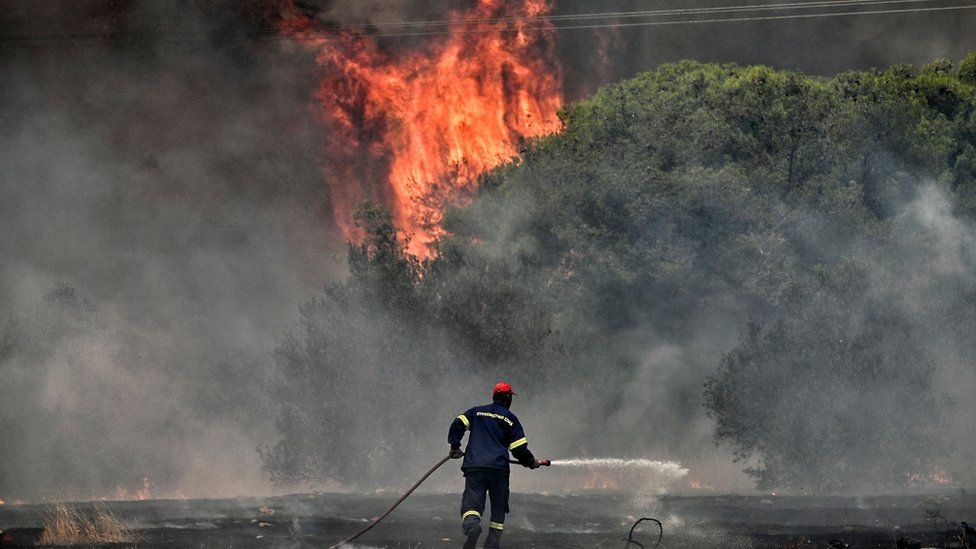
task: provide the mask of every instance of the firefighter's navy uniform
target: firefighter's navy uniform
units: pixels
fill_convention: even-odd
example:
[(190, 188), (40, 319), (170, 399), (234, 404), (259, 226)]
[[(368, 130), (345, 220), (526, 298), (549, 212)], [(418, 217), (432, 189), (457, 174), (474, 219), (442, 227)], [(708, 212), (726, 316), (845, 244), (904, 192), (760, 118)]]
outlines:
[(475, 528), (480, 532), (480, 525), (485, 506), (485, 495), (490, 496), (491, 508), (488, 537), (485, 543), (486, 548), (497, 548), (504, 526), (505, 515), (508, 511), (510, 465), (508, 458), (509, 451), (523, 466), (530, 467), (536, 460), (528, 448), (526, 436), (518, 419), (509, 409), (497, 402), (469, 409), (454, 420), (449, 430), (448, 441), (452, 449), (458, 449), (465, 431), (470, 431), (461, 469), (464, 473), (465, 483), (460, 512), (465, 536)]

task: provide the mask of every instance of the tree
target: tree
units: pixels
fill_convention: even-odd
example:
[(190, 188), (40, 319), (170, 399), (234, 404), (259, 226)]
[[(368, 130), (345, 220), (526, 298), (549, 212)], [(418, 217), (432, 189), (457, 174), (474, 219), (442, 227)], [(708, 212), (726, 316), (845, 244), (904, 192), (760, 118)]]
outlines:
[[(417, 290), (425, 265), (406, 253), (387, 211), (379, 206), (364, 203), (354, 216), (366, 235), (361, 243), (349, 245), (350, 278), (329, 286), (322, 297), (310, 301), (301, 308), (301, 332), (285, 339), (275, 351), (273, 397), (279, 440), (273, 445), (260, 448), (265, 467), (274, 481), (280, 484), (338, 482), (350, 485), (384, 477), (404, 453), (419, 452), (423, 445), (424, 419), (435, 414), (436, 409), (418, 395), (425, 383), (446, 376), (459, 361), (436, 326), (422, 321), (427, 315)], [(419, 421), (403, 422), (402, 417), (412, 417)], [(398, 432), (391, 431), (390, 425), (398, 425)]]
[(746, 469), (761, 489), (790, 488), (808, 493), (831, 493), (904, 487), (911, 476), (927, 474), (945, 455), (939, 424), (947, 405), (932, 390), (935, 365), (911, 318), (905, 318), (882, 299), (864, 304), (864, 310), (834, 297), (817, 300), (793, 319), (778, 321), (767, 327), (751, 323), (737, 346), (723, 357), (719, 369), (705, 381), (705, 405), (716, 422), (716, 440), (732, 444), (739, 461), (757, 457), (760, 465)]
[[(680, 62), (609, 87), (562, 110), (563, 132), (527, 144), (521, 158), (483, 175), (473, 200), (447, 211), (437, 257), (421, 262), (405, 253), (401, 238), (384, 209), (367, 204), (355, 215), (367, 238), (349, 246), (350, 276), (302, 308), (301, 328), (277, 350), (275, 399), (281, 439), (264, 453), (266, 465), (280, 481), (381, 478), (405, 437), (419, 446), (428, 431), (398, 432), (389, 410), (422, 418), (458, 413), (417, 406), (409, 389), (435, 379), (482, 383), (499, 375), (513, 377), (552, 412), (588, 419), (562, 428), (551, 449), (576, 452), (594, 442), (592, 425), (626, 425), (629, 430), (598, 429), (607, 451), (695, 451), (702, 441), (687, 439), (687, 425), (702, 420), (701, 383), (709, 378), (706, 399), (722, 440), (762, 462), (753, 472), (761, 485), (840, 490), (843, 482), (891, 486), (929, 464), (940, 420), (947, 416), (932, 374), (940, 365), (934, 335), (966, 357), (971, 351), (955, 326), (975, 325), (967, 281), (976, 278), (964, 260), (959, 273), (933, 273), (932, 233), (898, 228), (918, 216), (916, 199), (936, 182), (962, 218), (935, 220), (956, 236), (976, 213), (976, 87), (967, 81), (969, 58), (956, 70), (947, 62), (845, 73), (829, 79), (759, 67)], [(677, 350), (670, 370), (652, 361), (660, 347)], [(751, 318), (767, 319), (737, 342), (734, 335)], [(921, 287), (928, 291), (905, 306), (903, 290)], [(435, 380), (436, 394), (453, 394), (453, 386)], [(367, 440), (360, 434), (369, 415), (375, 418)], [(593, 398), (566, 400), (565, 394), (586, 394)], [(892, 280), (876, 286), (867, 281), (886, 276)]]

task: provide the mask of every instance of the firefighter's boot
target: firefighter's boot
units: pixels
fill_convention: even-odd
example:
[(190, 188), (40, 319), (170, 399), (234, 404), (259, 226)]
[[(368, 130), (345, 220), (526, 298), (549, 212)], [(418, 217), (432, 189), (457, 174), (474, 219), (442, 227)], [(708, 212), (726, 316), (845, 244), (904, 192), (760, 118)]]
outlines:
[(500, 539), (502, 535), (502, 530), (494, 528), (489, 528), (488, 534), (485, 541), (484, 549), (500, 549)]
[(463, 545), (463, 549), (476, 549), (476, 544), (479, 537), (482, 532), (482, 528), (480, 524), (480, 518), (469, 514), (462, 522), (462, 530), (466, 538), (465, 544)]

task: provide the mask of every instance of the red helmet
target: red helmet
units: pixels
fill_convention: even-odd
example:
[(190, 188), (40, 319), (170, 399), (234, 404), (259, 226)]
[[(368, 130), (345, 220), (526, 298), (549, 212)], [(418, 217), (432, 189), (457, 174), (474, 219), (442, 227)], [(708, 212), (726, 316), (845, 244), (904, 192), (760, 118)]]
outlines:
[(494, 386), (493, 391), (493, 395), (502, 394), (507, 394), (516, 395), (510, 384), (506, 382), (499, 382)]

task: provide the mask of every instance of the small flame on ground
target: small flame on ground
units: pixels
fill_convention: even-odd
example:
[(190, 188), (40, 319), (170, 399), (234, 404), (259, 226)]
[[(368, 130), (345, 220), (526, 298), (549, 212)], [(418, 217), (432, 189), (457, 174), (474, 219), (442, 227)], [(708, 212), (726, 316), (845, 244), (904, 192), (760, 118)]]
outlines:
[(956, 483), (946, 470), (939, 466), (935, 466), (931, 472), (927, 474), (921, 473), (913, 473), (907, 475), (908, 484), (916, 486), (935, 485), (941, 486), (952, 485)]
[(947, 485), (956, 483), (951, 477), (945, 470), (940, 467), (936, 466), (933, 471), (929, 476), (929, 479), (934, 483), (940, 485)]
[(692, 480), (688, 482), (688, 487), (693, 490), (711, 491), (716, 489), (712, 486), (704, 483), (698, 480)]
[(121, 501), (143, 501), (152, 499), (154, 484), (148, 477), (144, 477), (141, 482), (141, 486), (133, 490), (130, 490), (120, 486), (116, 490), (115, 499)]
[(621, 488), (621, 483), (619, 479), (611, 477), (604, 472), (598, 472), (594, 470), (589, 470), (582, 484), (582, 489), (587, 490), (616, 490)]

